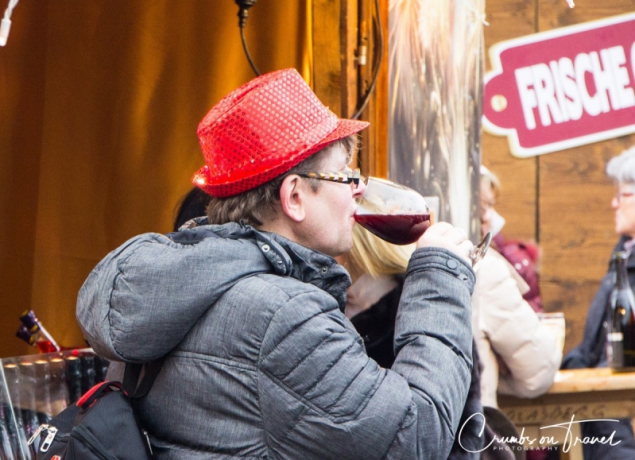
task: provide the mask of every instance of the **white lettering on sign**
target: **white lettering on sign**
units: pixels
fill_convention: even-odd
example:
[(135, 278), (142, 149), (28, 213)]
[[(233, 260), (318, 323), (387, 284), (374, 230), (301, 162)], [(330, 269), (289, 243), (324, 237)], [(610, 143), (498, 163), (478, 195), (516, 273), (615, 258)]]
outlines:
[[(591, 116), (635, 106), (635, 92), (631, 85), (624, 48), (620, 45), (598, 51), (578, 54), (573, 61), (569, 58), (565, 57), (552, 61), (548, 64), (542, 63), (516, 69), (515, 78), (521, 101), (525, 123), (528, 129), (533, 130), (537, 125), (534, 109), (537, 109), (541, 126), (549, 126), (552, 122), (557, 124), (581, 118), (584, 112)], [(630, 49), (632, 70), (635, 76), (635, 42)]]

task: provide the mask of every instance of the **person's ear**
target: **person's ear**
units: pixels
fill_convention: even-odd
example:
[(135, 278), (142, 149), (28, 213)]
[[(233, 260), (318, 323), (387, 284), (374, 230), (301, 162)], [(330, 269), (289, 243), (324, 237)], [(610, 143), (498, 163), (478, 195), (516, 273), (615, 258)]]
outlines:
[(283, 180), (280, 190), (280, 200), (282, 209), (285, 215), (286, 215), (295, 222), (300, 222), (304, 220), (306, 214), (304, 197), (305, 198), (307, 191), (305, 182), (299, 176), (291, 174)]

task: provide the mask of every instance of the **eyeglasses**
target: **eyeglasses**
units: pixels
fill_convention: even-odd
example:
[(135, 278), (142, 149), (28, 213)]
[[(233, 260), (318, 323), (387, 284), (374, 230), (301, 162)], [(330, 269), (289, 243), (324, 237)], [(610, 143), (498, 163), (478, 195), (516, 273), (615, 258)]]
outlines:
[(625, 198), (631, 197), (635, 195), (635, 192), (629, 191), (631, 192), (626, 192), (618, 191), (614, 197), (618, 204), (621, 203), (622, 199)]
[(353, 169), (355, 170), (344, 172), (311, 172), (303, 174), (296, 174), (300, 177), (312, 179), (323, 180), (340, 183), (347, 184), (354, 184), (353, 190), (359, 186), (360, 180), (360, 168)]

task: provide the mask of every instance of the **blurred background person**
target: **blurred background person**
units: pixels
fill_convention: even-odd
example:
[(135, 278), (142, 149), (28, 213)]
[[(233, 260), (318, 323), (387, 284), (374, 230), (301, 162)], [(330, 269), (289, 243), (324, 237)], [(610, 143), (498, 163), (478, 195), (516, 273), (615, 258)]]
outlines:
[[(473, 329), (483, 367), (481, 378), (481, 398), (484, 406), (497, 407), (496, 391), (521, 397), (534, 397), (546, 392), (553, 382), (562, 358), (562, 351), (550, 330), (541, 323), (534, 310), (523, 296), (530, 288), (516, 269), (493, 246), (481, 262), (473, 298)], [(392, 334), (403, 277), (413, 247), (388, 244), (357, 225), (354, 229), (354, 246), (344, 263), (354, 282), (349, 289), (346, 313), (366, 343), (368, 353), (384, 367), (389, 367), (394, 359), (392, 347)], [(505, 241), (500, 237), (501, 219), (493, 209), (500, 190), (500, 182), (494, 174), (483, 167), (481, 206), (482, 234), (491, 231), (497, 232), (499, 243)]]
[[(635, 239), (635, 145), (607, 162), (606, 173), (616, 186), (616, 193), (610, 203), (615, 212), (615, 231), (619, 239), (613, 251), (630, 251), (627, 263), (627, 272), (631, 287), (635, 286), (635, 256), (632, 251)], [(605, 314), (611, 290), (615, 281), (615, 273), (610, 267), (601, 281), (600, 286), (591, 303), (587, 316), (582, 342), (569, 352), (563, 360), (562, 369), (607, 367)], [(585, 460), (602, 460), (635, 459), (635, 443), (631, 419), (625, 418), (618, 422), (606, 421), (582, 423), (582, 436), (606, 437), (613, 435), (614, 443), (620, 441), (618, 445), (584, 444), (583, 449)]]
[[(545, 324), (541, 322), (537, 312), (543, 312), (537, 267), (539, 256), (538, 246), (532, 242), (525, 242), (504, 238), (501, 232), (506, 220), (495, 211), (496, 202), (501, 192), (501, 185), (497, 176), (482, 165), (481, 169), (480, 206), (481, 230), (483, 235), (492, 231), (493, 237), (491, 248), (482, 261), (477, 274), (477, 281), (472, 298), (474, 336), (483, 368), (481, 376), (481, 401), (484, 407), (498, 407), (497, 392), (527, 398), (536, 397), (546, 392), (552, 384), (562, 359), (562, 345)], [(544, 460), (549, 453), (547, 449), (532, 449), (526, 451), (528, 460)]]
[(527, 284), (528, 290), (523, 293), (523, 297), (536, 312), (544, 312), (540, 293), (538, 268), (540, 255), (539, 247), (533, 241), (521, 241), (513, 239), (506, 239), (501, 232), (506, 220), (495, 211), (495, 206), (501, 192), (501, 183), (497, 176), (485, 166), (481, 166), (480, 197), (480, 217), (482, 234), (489, 232), (493, 233), (492, 246), (509, 261)]
[(472, 298), (473, 313), (472, 311), (474, 337), (483, 366), (481, 378), (481, 397), (484, 406), (498, 407), (497, 392), (527, 398), (537, 397), (548, 390), (552, 384), (561, 362), (562, 350), (556, 338), (549, 328), (540, 321), (539, 317), (522, 295), (527, 290), (527, 285), (509, 262), (491, 247), (479, 266), (476, 285)]
[[(513, 278), (514, 269), (497, 253), (494, 258), (485, 256), (477, 273), (477, 286), (480, 279), (481, 288), (492, 290), (490, 297), (476, 292), (472, 302), (477, 304), (472, 313), (474, 336), (482, 342), (480, 346), (473, 344), (473, 365), (470, 388), (459, 427), (464, 427), (462, 433), (458, 433), (449, 459), (514, 459), (525, 458), (535, 460), (546, 458), (547, 452), (536, 450), (507, 450), (500, 444), (481, 453), (475, 453), (496, 438), (519, 436), (513, 424), (497, 409), (496, 392), (499, 383), (498, 372), (502, 373), (500, 380), (507, 393), (523, 397), (537, 396), (549, 388), (560, 363), (561, 354), (551, 333), (540, 323), (536, 314), (522, 297), (519, 287), (523, 282), (517, 273)], [(364, 341), (368, 355), (383, 367), (389, 368), (395, 360), (394, 343), (394, 327), (405, 273), (413, 246), (398, 246), (385, 242), (356, 224), (353, 231), (353, 249), (340, 259), (351, 275), (353, 282), (347, 292), (346, 313)], [(483, 433), (480, 418), (473, 418), (467, 423), (472, 414), (484, 414), (488, 425)], [(498, 323), (501, 329), (514, 327), (513, 337), (507, 336), (496, 328)], [(480, 360), (481, 347), (486, 353), (487, 361)], [(508, 315), (507, 309), (520, 310)], [(518, 332), (527, 325), (526, 331)]]
[[(414, 244), (401, 246), (388, 243), (356, 224), (353, 230), (353, 248), (348, 254), (339, 258), (351, 275), (353, 282), (347, 291), (347, 301), (345, 313), (363, 339), (368, 356), (385, 368), (391, 368), (395, 360), (394, 341), (394, 331), (401, 293), (410, 257), (416, 248)], [(477, 451), (483, 448), (484, 440), (480, 433), (482, 426), (481, 419), (468, 420), (474, 413), (484, 413), (480, 402), (479, 363), (476, 346), (473, 346), (473, 364), (470, 387), (459, 425), (460, 436), (458, 432), (448, 460), (473, 460), (481, 458)]]
[[(461, 436), (461, 444), (455, 442), (449, 460), (482, 458), (467, 451), (477, 451), (484, 445), (487, 434), (483, 438), (478, 418), (465, 425), (465, 421), (473, 414), (487, 412), (488, 417), (493, 415), (498, 421), (505, 416), (494, 410), (490, 411), (482, 406), (497, 408), (496, 393), (499, 383), (506, 393), (524, 397), (538, 396), (548, 389), (559, 366), (561, 356), (548, 330), (541, 325), (536, 315), (522, 298), (522, 292), (527, 289), (526, 283), (500, 255), (485, 256), (477, 274), (477, 284), (490, 295), (475, 290), (473, 300), (479, 306), (472, 313), (475, 338), (482, 342), (480, 346), (474, 345), (472, 379), (468, 396), (459, 427), (465, 427)], [(356, 224), (353, 230), (353, 248), (348, 254), (338, 259), (350, 273), (353, 283), (347, 291), (346, 315), (351, 321), (362, 338), (369, 356), (384, 368), (390, 368), (395, 361), (394, 330), (398, 307), (409, 259), (415, 248), (415, 244), (402, 246), (388, 243)], [(175, 223), (175, 229), (204, 211), (209, 201), (209, 195), (201, 197), (190, 192), (182, 199)], [(506, 451), (490, 449), (489, 458), (504, 458)], [(544, 452), (529, 451), (527, 458), (539, 460), (545, 457)], [(481, 348), (486, 352), (487, 366), (478, 358)], [(513, 323), (511, 337), (503, 332), (511, 326), (507, 322)], [(481, 372), (487, 380), (482, 382)], [(498, 372), (503, 373), (499, 382)], [(546, 359), (534, 359), (537, 355)], [(485, 200), (492, 199), (485, 194)], [(508, 308), (513, 314), (506, 313)]]
[[(552, 332), (541, 322), (535, 311), (542, 311), (537, 275), (535, 266), (521, 244), (512, 240), (506, 241), (500, 233), (505, 221), (494, 208), (502, 187), (497, 176), (482, 165), (481, 170), (480, 211), (482, 234), (491, 231), (494, 236), (492, 245), (480, 265), (475, 290), (472, 297), (473, 311), (473, 329), (484, 369), (481, 378), (481, 391), (482, 401), (485, 406), (497, 407), (497, 392), (523, 397), (535, 397), (547, 391), (551, 385), (562, 360), (562, 350)], [(510, 261), (500, 253), (506, 249), (518, 259)], [(533, 289), (528, 285), (527, 279), (534, 284)], [(534, 301), (533, 307), (528, 301)]]

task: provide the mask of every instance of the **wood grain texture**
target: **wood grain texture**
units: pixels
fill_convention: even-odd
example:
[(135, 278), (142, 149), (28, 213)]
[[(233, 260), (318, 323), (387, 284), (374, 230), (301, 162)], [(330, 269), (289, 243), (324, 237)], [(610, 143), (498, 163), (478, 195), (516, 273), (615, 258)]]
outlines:
[(339, 0), (313, 0), (312, 42), (313, 46), (313, 89), (321, 101), (335, 113), (341, 116), (342, 108), (342, 62), (340, 53), (342, 44), (340, 33), (341, 29), (340, 20), (341, 9)]
[[(588, 307), (599, 285), (599, 280), (606, 271), (608, 258), (617, 238), (614, 232), (614, 221), (610, 201), (615, 189), (604, 173), (605, 164), (609, 159), (635, 143), (635, 136), (628, 136), (527, 159), (517, 159), (511, 155), (506, 138), (483, 134), (483, 163), (501, 177), (503, 190), (496, 210), (507, 219), (503, 233), (509, 238), (535, 239), (539, 241), (542, 252), (540, 284), (546, 311), (564, 311), (567, 323), (566, 353), (581, 340)], [(589, 0), (576, 0), (576, 8), (570, 9), (564, 0), (511, 1), (507, 0), (489, 0), (487, 4), (487, 19), (490, 24), (485, 30), (486, 46), (505, 40), (565, 26), (626, 13), (635, 10), (635, 0), (611, 0), (600, 2)], [(486, 56), (488, 69), (491, 64)]]
[[(381, 62), (375, 88), (371, 96), (367, 107), (362, 114), (361, 119), (369, 121), (372, 125), (363, 132), (363, 146), (360, 157), (360, 164), (363, 174), (387, 178), (388, 170), (388, 37), (388, 2), (379, 2), (379, 14), (383, 37), (383, 52), (381, 56)], [(373, 0), (365, 0), (364, 15), (362, 21), (369, 46), (369, 60), (367, 65), (360, 70), (362, 88), (364, 92), (371, 82), (374, 65), (374, 60), (379, 58), (378, 27), (376, 20), (373, 26), (373, 17), (377, 17)]]
[[(519, 159), (512, 156), (506, 138), (484, 133), (482, 139), (482, 162), (500, 177), (503, 189), (496, 209), (507, 219), (504, 233), (507, 237), (539, 241), (542, 250), (541, 271), (541, 287), (546, 311), (564, 311), (567, 323), (566, 353), (581, 340), (587, 309), (605, 271), (611, 250), (617, 238), (613, 230), (613, 213), (609, 203), (615, 189), (603, 172), (609, 159), (635, 143), (635, 136), (629, 136), (527, 159)], [(491, 26), (485, 28), (486, 68), (490, 68), (488, 49), (494, 43), (551, 29), (635, 11), (635, 0), (609, 0), (601, 2), (590, 0), (576, 0), (576, 8), (570, 9), (564, 0), (487, 0), (485, 17)], [(340, 102), (346, 93), (344, 107), (350, 111), (354, 92), (349, 86), (347, 94), (339, 85), (345, 82), (351, 86), (353, 71), (349, 60), (340, 62), (347, 68), (344, 80), (333, 65), (340, 57), (333, 49), (333, 35), (327, 37), (325, 31), (334, 29), (332, 18), (330, 24), (325, 24), (338, 8), (335, 1), (315, 0), (314, 43), (316, 90), (323, 100)], [(365, 173), (382, 176), (386, 174), (387, 110), (383, 101), (387, 101), (387, 58), (384, 59), (378, 85), (363, 117), (373, 124), (364, 134), (364, 145), (360, 162)], [(353, 2), (347, 0), (350, 10), (341, 12), (346, 23), (345, 54), (350, 54), (358, 30), (351, 30)], [(373, 38), (369, 29), (373, 4), (367, 0), (362, 5), (363, 26), (361, 36), (371, 46)], [(367, 65), (361, 72), (360, 84), (364, 89), (373, 66)], [(380, 2), (384, 27), (388, 16), (387, 2)]]
[[(498, 200), (497, 211), (507, 220), (503, 234), (509, 237), (531, 240), (537, 240), (537, 193), (536, 172), (537, 162), (535, 158), (519, 159), (511, 156), (506, 138), (484, 133), (482, 139), (482, 163), (499, 176), (502, 184), (502, 193)], [(489, 47), (498, 42), (534, 33), (536, 28), (536, 3), (532, 1), (488, 0), (486, 4), (486, 19), (490, 25), (484, 29), (486, 52), (486, 69), (491, 69), (491, 63), (489, 59)]]
[(349, 117), (354, 113), (357, 97), (358, 67), (358, 56), (359, 48), (358, 44), (360, 34), (358, 16), (358, 4), (357, 0), (341, 0), (341, 26), (340, 33), (342, 36), (340, 40), (342, 44), (341, 56), (342, 68), (342, 94), (341, 113), (343, 117)]

